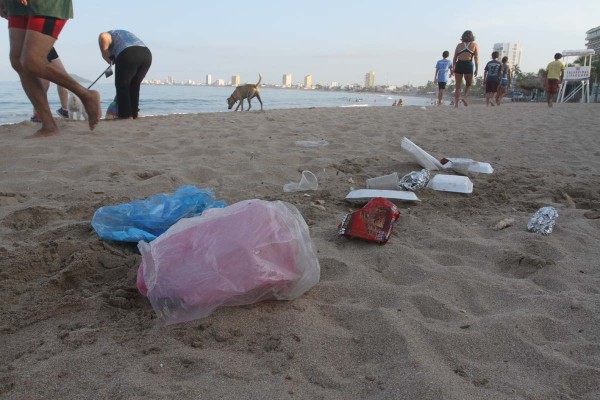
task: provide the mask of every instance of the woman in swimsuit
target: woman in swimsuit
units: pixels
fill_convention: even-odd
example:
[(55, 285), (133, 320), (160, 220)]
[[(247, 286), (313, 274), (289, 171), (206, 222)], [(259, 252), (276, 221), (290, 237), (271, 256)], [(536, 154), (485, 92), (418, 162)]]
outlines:
[[(458, 107), (459, 97), (465, 106), (469, 105), (466, 100), (469, 94), (472, 82), (473, 76), (477, 76), (478, 70), (478, 45), (474, 42), (475, 38), (473, 34), (469, 29), (462, 34), (461, 41), (457, 46), (454, 55), (453, 64), (455, 67), (454, 71), (456, 84), (455, 91), (455, 98), (454, 105), (456, 109)], [(462, 81), (463, 75), (465, 79), (465, 89), (463, 97), (460, 98)], [(473, 59), (475, 63), (475, 68), (473, 72)]]

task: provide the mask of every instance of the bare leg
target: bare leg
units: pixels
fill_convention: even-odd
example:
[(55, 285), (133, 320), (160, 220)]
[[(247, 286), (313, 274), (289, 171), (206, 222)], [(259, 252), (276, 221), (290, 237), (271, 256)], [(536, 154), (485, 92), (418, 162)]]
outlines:
[[(68, 110), (68, 90), (63, 87), (59, 85), (57, 85), (57, 90), (61, 105), (61, 109)], [(59, 58), (52, 60), (52, 63), (57, 65), (60, 68), (66, 71), (62, 62)]]
[[(48, 88), (49, 90), (50, 83), (49, 81), (42, 79), (40, 79), (40, 81), (45, 92), (47, 95)], [(39, 116), (37, 111), (34, 107), (33, 110), (33, 115), (37, 118), (39, 118)], [(38, 122), (40, 121), (35, 121)]]
[[(46, 90), (40, 78), (24, 68), (20, 58), (25, 48), (25, 44), (27, 35), (27, 31), (23, 29), (9, 28), (10, 52), (10, 58), (11, 64), (15, 70), (19, 75), (23, 89), (37, 112), (39, 117), (42, 122), (42, 128), (36, 132), (36, 136), (47, 136), (61, 134), (50, 111), (47, 99)], [(53, 37), (47, 36), (50, 40), (50, 45), (42, 56), (42, 60), (47, 61), (46, 57), (54, 42)]]
[(465, 90), (463, 98), (461, 100), (465, 106), (468, 106), (467, 99), (468, 98), (472, 83), (473, 78), (473, 74), (466, 74), (464, 75), (465, 79)]
[[(46, 98), (40, 98), (39, 91), (31, 82), (31, 78), (36, 76), (50, 81), (71, 91), (81, 99), (89, 118), (88, 122), (91, 130), (97, 125), (100, 117), (100, 96), (98, 92), (86, 89), (78, 83), (63, 69), (46, 61), (46, 57), (56, 39), (38, 32), (28, 30), (10, 29), (11, 43), (11, 61), (22, 79), (25, 90), (33, 104), (40, 113), (44, 125), (45, 119), (54, 121)], [(15, 41), (20, 49), (19, 57), (12, 52), (13, 44), (13, 31), (17, 31)], [(53, 122), (55, 129), (57, 124)], [(15, 63), (20, 65), (15, 67)]]
[(461, 90), (463, 74), (455, 73), (455, 96), (454, 107), (458, 109), (459, 100), (461, 92)]
[(440, 106), (442, 104), (442, 100), (444, 91), (443, 89), (439, 89), (438, 97), (438, 101), (437, 105)]

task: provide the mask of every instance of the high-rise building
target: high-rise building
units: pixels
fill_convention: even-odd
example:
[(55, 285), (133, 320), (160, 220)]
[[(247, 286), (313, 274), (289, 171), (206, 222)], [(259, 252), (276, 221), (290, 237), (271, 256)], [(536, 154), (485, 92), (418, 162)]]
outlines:
[(586, 32), (586, 48), (595, 50), (595, 59), (600, 59), (600, 25), (598, 27), (591, 29)]
[(515, 66), (520, 65), (521, 61), (521, 51), (522, 53), (521, 45), (517, 43), (503, 42), (505, 43), (495, 43), (493, 47), (493, 51), (498, 51), (500, 55), (499, 57), (501, 60), (504, 56), (508, 57), (508, 62), (511, 66)]
[(215, 85), (218, 86), (225, 86), (225, 81), (222, 79), (218, 79), (215, 81)]
[(231, 85), (234, 86), (239, 86), (240, 84), (240, 76), (238, 75), (233, 75), (231, 79)]
[(207, 74), (206, 77), (206, 85), (209, 86), (212, 84), (212, 78), (211, 74)]
[(292, 86), (292, 75), (289, 73), (283, 75), (282, 86), (284, 87), (288, 87), (288, 88)]
[(364, 86), (368, 88), (371, 88), (375, 86), (375, 75), (374, 71), (371, 71), (365, 74), (365, 84)]
[(331, 88), (334, 88), (339, 86), (339, 83), (336, 81), (332, 81), (330, 85)]
[(313, 83), (313, 79), (312, 75), (306, 75), (304, 81), (304, 88), (307, 89), (312, 89)]

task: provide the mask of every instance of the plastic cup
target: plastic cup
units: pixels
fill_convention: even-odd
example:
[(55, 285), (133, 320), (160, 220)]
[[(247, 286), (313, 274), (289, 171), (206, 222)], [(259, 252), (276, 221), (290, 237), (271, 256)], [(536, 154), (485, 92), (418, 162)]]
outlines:
[(400, 190), (399, 183), (399, 177), (397, 171), (391, 174), (378, 177), (372, 178), (366, 180), (366, 185), (368, 189), (379, 189), (396, 190)]
[(292, 182), (285, 184), (283, 188), (284, 192), (304, 191), (311, 190), (317, 190), (318, 184), (317, 177), (310, 171), (307, 170), (302, 172), (302, 176), (299, 183)]

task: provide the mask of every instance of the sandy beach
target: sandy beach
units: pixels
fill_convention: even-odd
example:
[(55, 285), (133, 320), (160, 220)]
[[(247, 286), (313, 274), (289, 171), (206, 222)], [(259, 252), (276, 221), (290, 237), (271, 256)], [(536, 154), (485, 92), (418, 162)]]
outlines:
[[(104, 121), (91, 133), (84, 122), (59, 120), (62, 136), (43, 139), (25, 139), (40, 126), (29, 122), (0, 127), (0, 399), (600, 399), (600, 106), (568, 103), (549, 110), (545, 104), (506, 104), (491, 109), (477, 104), (456, 110), (450, 107), (381, 107), (269, 110), (265, 101), (266, 112), (218, 113), (141, 118), (137, 121)], [(245, 199), (282, 200), (297, 206), (307, 223), (319, 255), (322, 279), (313, 289), (292, 302), (269, 301), (248, 306), (221, 308), (205, 319), (165, 327), (134, 284), (141, 257), (135, 245), (100, 240), (89, 223), (97, 208), (168, 192), (187, 184), (214, 189), (217, 197), (231, 204)], [(421, 190), (419, 203), (398, 202), (401, 214), (389, 243), (381, 245), (339, 237), (336, 230), (343, 214), (361, 207), (343, 200), (351, 188), (364, 188), (365, 179), (394, 172), (404, 174), (421, 169), (399, 145), (404, 135), (436, 157), (465, 157), (492, 163), (494, 174), (473, 176), (474, 192), (470, 195)], [(545, 205), (555, 206), (560, 216), (551, 236), (529, 233), (525, 226), (534, 212)], [(283, 184), (299, 180), (302, 169), (316, 173), (320, 189), (304, 193), (283, 193)], [(297, 147), (295, 141), (325, 139), (330, 144), (316, 148)], [(513, 226), (494, 231), (493, 224), (504, 218), (514, 218)]]

